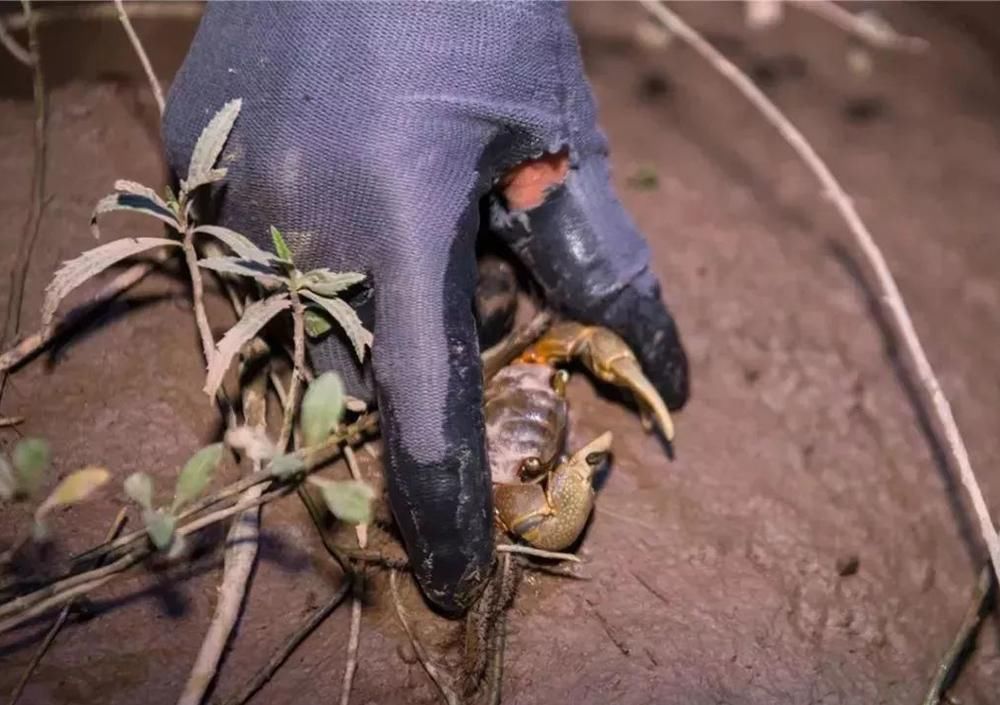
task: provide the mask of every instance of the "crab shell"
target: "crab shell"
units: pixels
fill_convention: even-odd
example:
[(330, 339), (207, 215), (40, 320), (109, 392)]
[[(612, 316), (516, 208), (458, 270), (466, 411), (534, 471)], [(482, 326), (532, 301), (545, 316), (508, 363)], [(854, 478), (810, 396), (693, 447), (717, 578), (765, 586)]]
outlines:
[(500, 370), (491, 380), (484, 391), (487, 451), (493, 483), (518, 484), (524, 480), (518, 472), (526, 459), (537, 458), (540, 463), (538, 475), (555, 466), (564, 452), (567, 435), (568, 409), (566, 399), (552, 387), (553, 368), (547, 365), (528, 363), (514, 363)]

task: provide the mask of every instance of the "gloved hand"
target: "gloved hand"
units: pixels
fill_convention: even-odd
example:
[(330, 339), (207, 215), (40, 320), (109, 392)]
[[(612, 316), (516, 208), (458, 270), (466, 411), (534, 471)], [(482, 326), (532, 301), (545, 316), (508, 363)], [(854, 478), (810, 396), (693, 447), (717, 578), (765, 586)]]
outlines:
[(300, 267), (367, 272), (370, 286), (351, 301), (374, 334), (371, 364), (359, 367), (342, 340), (334, 336), (310, 350), (316, 368), (339, 370), (352, 394), (368, 399), (374, 385), (385, 444), (388, 494), (417, 578), (427, 597), (447, 612), (465, 608), (488, 573), (493, 560), (491, 482), (485, 458), (481, 370), (472, 301), (476, 283), (475, 247), (482, 205), (488, 205), (489, 229), (509, 244), (541, 284), (549, 304), (577, 320), (611, 327), (631, 345), (670, 408), (681, 407), (688, 395), (687, 363), (673, 320), (661, 300), (646, 246), (609, 186), (606, 140), (596, 124), (595, 109), (565, 5), (551, 2), (341, 3), (209, 3), (190, 51), (171, 89), (163, 129), (170, 166), (183, 175), (199, 132), (228, 99), (243, 98), (243, 108), (221, 159), (230, 173), (214, 197), (221, 206), (214, 220), (269, 247), (268, 227), (273, 224), (285, 234)]

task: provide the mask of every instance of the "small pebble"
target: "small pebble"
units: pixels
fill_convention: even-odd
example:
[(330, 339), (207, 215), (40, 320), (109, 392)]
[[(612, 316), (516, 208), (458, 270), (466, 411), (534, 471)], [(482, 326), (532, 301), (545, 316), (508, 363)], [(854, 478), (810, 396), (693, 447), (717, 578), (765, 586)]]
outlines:
[(843, 577), (850, 576), (856, 574), (859, 568), (860, 561), (858, 555), (850, 554), (852, 555), (842, 556), (837, 558), (835, 565), (836, 570), (838, 574)]

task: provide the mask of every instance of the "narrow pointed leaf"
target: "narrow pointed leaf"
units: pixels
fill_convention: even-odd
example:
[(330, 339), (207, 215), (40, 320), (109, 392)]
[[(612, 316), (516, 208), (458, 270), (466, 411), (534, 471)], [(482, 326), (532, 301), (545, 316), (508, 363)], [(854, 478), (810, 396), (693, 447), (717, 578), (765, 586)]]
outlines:
[(151, 510), (152, 506), (154, 486), (152, 478), (147, 474), (143, 472), (137, 472), (130, 475), (124, 482), (124, 490), (129, 497), (144, 510)]
[(202, 132), (193, 150), (186, 182), (182, 186), (184, 191), (189, 192), (212, 177), (212, 172), (229, 136), (242, 107), (242, 99), (237, 99), (228, 102), (216, 113)]
[(374, 499), (374, 490), (365, 482), (353, 480), (335, 481), (312, 477), (308, 480), (319, 488), (325, 503), (334, 516), (347, 523), (358, 525), (370, 523), (372, 518), (372, 503)]
[(335, 428), (343, 415), (344, 407), (344, 391), (341, 379), (335, 372), (327, 372), (316, 378), (308, 387), (302, 401), (300, 410), (303, 439), (306, 446), (314, 445), (324, 440)]
[(280, 231), (276, 227), (272, 225), (270, 231), (276, 254), (281, 261), (288, 263), (293, 263), (293, 258), (292, 253)]
[(110, 474), (107, 469), (96, 467), (89, 467), (74, 472), (61, 481), (52, 492), (37, 509), (35, 515), (36, 522), (41, 522), (48, 513), (55, 507), (81, 502), (106, 483), (110, 478)]
[(172, 541), (176, 522), (175, 518), (171, 515), (166, 513), (162, 510), (148, 510), (143, 512), (143, 519), (149, 538), (156, 548), (161, 551), (169, 547)]
[(304, 319), (305, 331), (310, 338), (317, 338), (329, 332), (332, 328), (332, 321), (328, 315), (310, 307), (305, 309), (304, 314)]
[(359, 360), (364, 360), (366, 346), (370, 348), (373, 341), (373, 336), (364, 326), (354, 309), (342, 299), (325, 297), (303, 289), (302, 295), (323, 307), (338, 323), (350, 340)]
[(45, 290), (45, 299), (42, 312), (42, 326), (47, 329), (51, 324), (60, 303), (70, 292), (89, 279), (122, 260), (148, 250), (159, 247), (180, 246), (180, 242), (164, 238), (123, 238), (98, 247), (88, 251), (74, 259), (63, 263)]
[(130, 192), (126, 192), (111, 194), (101, 199), (96, 205), (91, 217), (91, 231), (95, 238), (99, 238), (98, 217), (105, 213), (116, 211), (130, 211), (145, 214), (160, 220), (179, 232), (180, 226), (174, 214), (164, 202), (150, 189), (151, 196)]
[(12, 458), (16, 482), (17, 493), (29, 496), (35, 495), (41, 487), (43, 476), (49, 465), (50, 459), (49, 445), (44, 440), (36, 438), (28, 438), (21, 441), (15, 446)]
[(219, 342), (209, 364), (206, 383), (204, 391), (213, 398), (233, 359), (243, 345), (252, 338), (276, 315), (290, 306), (290, 301), (287, 295), (281, 294), (254, 303), (246, 308), (241, 319), (227, 332)]
[(215, 470), (222, 458), (223, 444), (217, 443), (203, 448), (193, 455), (182, 470), (177, 480), (172, 508), (173, 513), (195, 499), (202, 493), (209, 483)]
[(366, 275), (358, 272), (333, 272), (326, 268), (312, 270), (304, 275), (300, 280), (299, 286), (322, 296), (334, 296), (366, 279)]
[(273, 287), (288, 283), (288, 278), (276, 275), (270, 265), (262, 265), (254, 261), (228, 257), (207, 257), (199, 260), (198, 265), (204, 268), (223, 273), (232, 274), (251, 277), (263, 285)]
[(196, 228), (194, 232), (211, 236), (221, 241), (242, 259), (251, 260), (263, 265), (270, 265), (274, 259), (273, 254), (263, 250), (242, 234), (227, 228), (211, 225), (203, 225)]
[(207, 171), (192, 180), (188, 180), (183, 182), (184, 191), (185, 195), (190, 193), (203, 186), (223, 180), (227, 176), (228, 170), (224, 168), (215, 168)]

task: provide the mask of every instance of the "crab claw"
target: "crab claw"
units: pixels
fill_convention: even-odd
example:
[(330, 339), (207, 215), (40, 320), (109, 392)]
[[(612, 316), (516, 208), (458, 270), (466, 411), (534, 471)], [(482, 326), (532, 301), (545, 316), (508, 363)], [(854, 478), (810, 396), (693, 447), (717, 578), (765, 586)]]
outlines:
[(588, 342), (581, 351), (580, 356), (587, 368), (601, 380), (629, 390), (633, 393), (639, 403), (655, 420), (667, 440), (672, 442), (674, 438), (674, 426), (667, 407), (656, 389), (642, 371), (639, 361), (622, 339), (607, 329), (592, 327)]
[(674, 437), (674, 427), (666, 404), (642, 370), (638, 359), (623, 339), (608, 329), (598, 326), (586, 326), (573, 322), (562, 322), (553, 326), (534, 344), (517, 359), (523, 362), (550, 364), (565, 362), (577, 357), (598, 379), (632, 391), (641, 408), (653, 417), (667, 440), (672, 442)]

